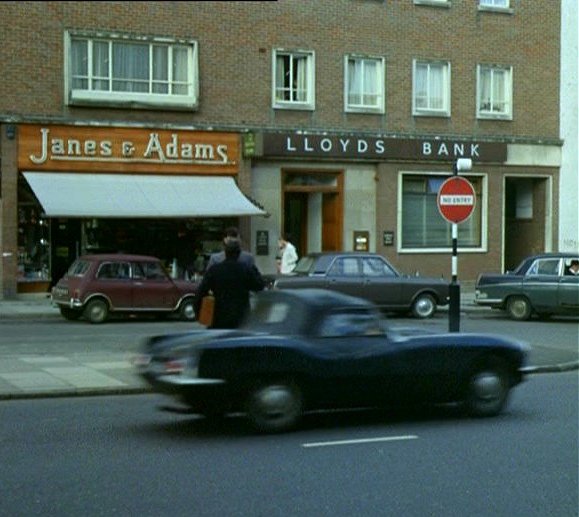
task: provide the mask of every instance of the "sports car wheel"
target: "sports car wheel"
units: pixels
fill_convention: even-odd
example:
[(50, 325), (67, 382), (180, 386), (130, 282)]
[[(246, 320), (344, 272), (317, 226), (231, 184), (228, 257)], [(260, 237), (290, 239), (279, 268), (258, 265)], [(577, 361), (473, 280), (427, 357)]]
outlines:
[(84, 311), (83, 314), (86, 319), (92, 323), (100, 323), (104, 322), (107, 318), (109, 312), (107, 303), (103, 300), (97, 299), (89, 302)]
[(247, 401), (247, 412), (250, 420), (255, 428), (260, 431), (269, 432), (279, 432), (290, 428), (296, 425), (302, 415), (303, 405), (302, 395), (300, 389), (292, 382), (285, 381), (281, 382), (270, 382), (261, 384), (250, 392)]
[(72, 321), (79, 319), (82, 314), (82, 312), (78, 310), (72, 309), (68, 307), (60, 307), (59, 309), (62, 316), (66, 319)]
[(180, 310), (180, 319), (187, 321), (194, 321), (196, 318), (194, 307), (193, 299), (186, 299), (181, 303)]
[(419, 295), (414, 301), (412, 305), (412, 314), (417, 318), (423, 319), (432, 317), (436, 310), (436, 303), (432, 295), (424, 293)]
[(532, 310), (530, 303), (526, 297), (520, 296), (513, 296), (508, 299), (506, 308), (508, 314), (511, 319), (519, 321), (523, 321), (528, 320), (531, 314)]
[(468, 380), (466, 390), (466, 409), (470, 415), (481, 417), (493, 416), (501, 412), (508, 398), (510, 387), (510, 377), (508, 369), (504, 361), (498, 358), (490, 358), (473, 370)]

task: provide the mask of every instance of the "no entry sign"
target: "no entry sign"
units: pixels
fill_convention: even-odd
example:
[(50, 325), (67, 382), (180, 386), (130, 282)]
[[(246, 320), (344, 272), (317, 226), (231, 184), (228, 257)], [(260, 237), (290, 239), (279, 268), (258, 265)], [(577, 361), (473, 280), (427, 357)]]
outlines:
[(474, 209), (476, 196), (472, 184), (464, 178), (459, 176), (452, 176), (445, 181), (441, 186), (438, 193), (437, 200), (439, 211), (443, 218), (452, 223), (459, 223), (463, 222), (470, 217)]

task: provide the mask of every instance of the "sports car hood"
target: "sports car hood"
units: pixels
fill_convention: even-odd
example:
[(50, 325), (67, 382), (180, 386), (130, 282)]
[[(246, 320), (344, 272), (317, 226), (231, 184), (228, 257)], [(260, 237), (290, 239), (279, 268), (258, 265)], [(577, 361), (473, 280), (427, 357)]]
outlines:
[(402, 342), (407, 342), (409, 346), (439, 346), (443, 345), (470, 346), (476, 347), (477, 346), (507, 348), (518, 350), (524, 353), (528, 353), (531, 349), (529, 344), (525, 341), (508, 336), (495, 334), (471, 333), (451, 332), (445, 333), (414, 327), (390, 327), (388, 331), (389, 336), (393, 341)]

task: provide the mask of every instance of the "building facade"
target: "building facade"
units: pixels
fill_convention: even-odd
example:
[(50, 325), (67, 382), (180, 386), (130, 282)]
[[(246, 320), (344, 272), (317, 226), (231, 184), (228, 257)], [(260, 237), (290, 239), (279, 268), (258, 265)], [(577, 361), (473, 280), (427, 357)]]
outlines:
[(560, 193), (559, 238), (559, 250), (575, 252), (579, 250), (579, 101), (579, 62), (578, 45), (579, 35), (578, 31), (579, 25), (577, 10), (577, 3), (573, 0), (561, 0), (561, 96), (560, 109), (561, 115), (560, 124), (561, 138), (563, 142), (560, 176)]
[(1, 297), (48, 289), (78, 254), (97, 251), (129, 251), (156, 255), (185, 271), (195, 257), (217, 249), (224, 226), (236, 224), (262, 272), (274, 272), (278, 236), (290, 232), (299, 253), (337, 249), (378, 251), (404, 272), (447, 277), (451, 275), (451, 225), (438, 213), (437, 192), (459, 158), (472, 158), (473, 170), (463, 173), (475, 190), (473, 214), (458, 227), (459, 280), (472, 281), (480, 271), (509, 269), (528, 254), (556, 249), (559, 241), (559, 198), (562, 143), (559, 126), (561, 9), (548, 0), (480, 0), (469, 2), (446, 0), (402, 0), (395, 2), (348, 0), (282, 0), (275, 2), (9, 2), (0, 4), (0, 26), (6, 42), (0, 49), (0, 66), (7, 80), (0, 83), (0, 191)]

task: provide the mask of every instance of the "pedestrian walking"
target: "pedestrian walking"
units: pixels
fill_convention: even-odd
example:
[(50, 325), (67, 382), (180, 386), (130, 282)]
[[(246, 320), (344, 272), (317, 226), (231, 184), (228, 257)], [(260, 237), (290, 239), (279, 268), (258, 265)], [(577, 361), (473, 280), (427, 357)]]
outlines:
[(285, 234), (281, 236), (278, 242), (281, 253), (281, 258), (279, 272), (282, 274), (288, 274), (292, 272), (296, 265), (298, 260), (298, 256), (297, 251), (295, 247), (291, 242), (291, 237), (289, 234)]
[(196, 314), (200, 314), (202, 298), (211, 292), (215, 298), (213, 321), (209, 328), (238, 328), (249, 311), (250, 305), (250, 292), (257, 292), (263, 290), (265, 285), (263, 278), (255, 265), (249, 265), (240, 260), (241, 249), (238, 240), (231, 240), (225, 244), (225, 259), (208, 268), (198, 289), (195, 308)]
[[(223, 238), (223, 245), (226, 246), (228, 242), (232, 242), (234, 241), (238, 242), (241, 249), (241, 238), (238, 229), (235, 227), (228, 227), (225, 231)], [(221, 251), (216, 253), (211, 254), (206, 269), (209, 270), (212, 266), (225, 260), (225, 251)], [(241, 250), (240, 252), (238, 260), (249, 266), (255, 266), (255, 261), (253, 255), (247, 251)]]

